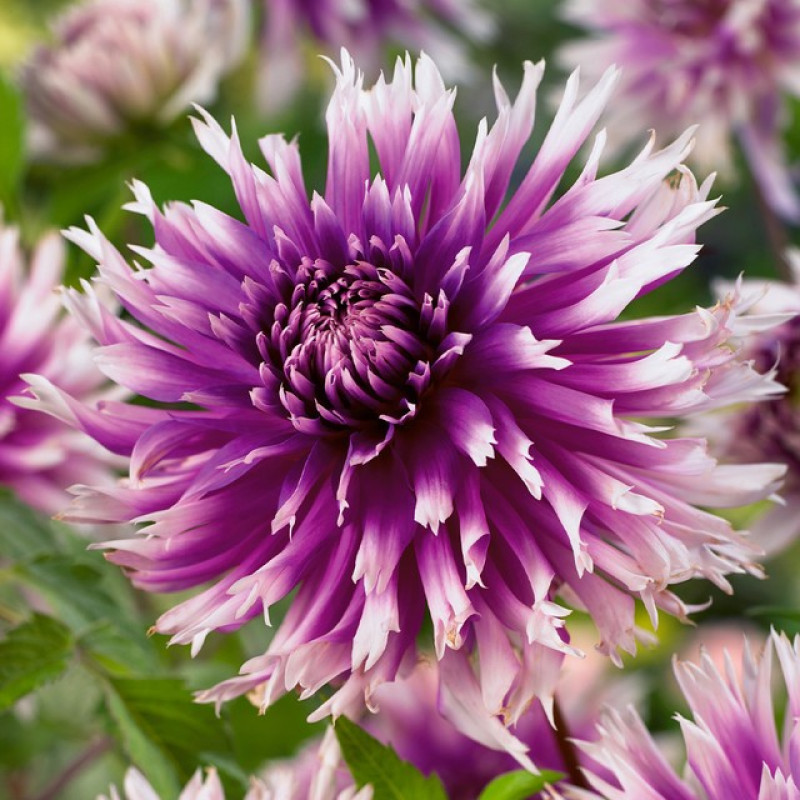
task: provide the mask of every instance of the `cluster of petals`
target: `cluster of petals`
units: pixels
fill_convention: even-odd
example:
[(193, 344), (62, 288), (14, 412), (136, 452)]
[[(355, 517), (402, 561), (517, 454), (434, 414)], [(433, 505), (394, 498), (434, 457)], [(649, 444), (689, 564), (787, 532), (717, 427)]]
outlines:
[[(163, 800), (158, 793), (139, 770), (131, 766), (125, 774), (122, 793), (119, 792), (116, 786), (111, 786), (109, 795), (100, 795), (96, 800)], [(204, 777), (202, 771), (198, 769), (180, 793), (177, 800), (225, 800), (226, 794), (217, 772), (211, 767)], [(292, 800), (272, 793), (263, 782), (254, 778), (243, 800)]]
[(259, 89), (260, 102), (267, 109), (279, 109), (295, 95), (308, 71), (305, 42), (312, 41), (314, 51), (321, 49), (334, 57), (344, 45), (364, 68), (375, 69), (383, 65), (386, 50), (392, 45), (430, 53), (445, 74), (462, 77), (474, 71), (465, 52), (464, 38), (473, 41), (485, 41), (494, 34), (493, 18), (473, 0), (264, 0)]
[[(473, 800), (495, 778), (518, 767), (512, 755), (496, 750), (491, 740), (474, 725), (468, 736), (445, 719), (438, 694), (438, 671), (434, 662), (422, 661), (406, 679), (382, 685), (374, 694), (380, 713), (362, 718), (362, 725), (378, 740), (391, 746), (396, 753), (426, 775), (437, 774), (450, 800)], [(333, 730), (329, 729), (320, 743), (313, 743), (293, 759), (270, 766), (261, 779), (286, 800), (304, 800), (323, 796), (323, 791), (344, 791), (352, 787), (352, 779), (343, 764)], [(631, 697), (633, 687), (620, 681), (603, 683), (602, 656), (576, 661), (575, 668), (562, 675), (557, 694), (564, 723), (572, 735), (586, 737), (593, 733), (600, 697), (611, 703), (614, 698)], [(529, 747), (529, 756), (541, 769), (567, 772), (557, 735), (538, 701), (522, 717), (515, 727), (515, 735)], [(584, 766), (597, 766), (581, 756)], [(488, 747), (480, 738), (488, 739)]]
[[(743, 344), (749, 357), (759, 369), (776, 369), (776, 379), (786, 388), (786, 392), (764, 403), (702, 415), (690, 427), (708, 439), (714, 453), (730, 461), (742, 463), (761, 459), (784, 463), (788, 469), (776, 503), (753, 521), (751, 528), (753, 537), (768, 554), (773, 554), (796, 540), (800, 534), (800, 409), (797, 404), (800, 387), (800, 301), (800, 252), (789, 251), (786, 259), (793, 273), (793, 282), (756, 279), (740, 281), (738, 290), (742, 296), (743, 324), (752, 318), (753, 325)], [(716, 289), (721, 296), (731, 290), (730, 285), (721, 281)], [(773, 322), (765, 328), (761, 323), (769, 318)]]
[(86, 0), (66, 11), (53, 25), (53, 42), (40, 44), (22, 67), (20, 77), (31, 119), (30, 146), (34, 157), (56, 160), (87, 160), (97, 155), (106, 143), (138, 126), (168, 125), (195, 102), (206, 103), (214, 99), (220, 78), (239, 61), (247, 45), (250, 12), (247, 0)]
[[(606, 771), (602, 778), (592, 770), (584, 770), (592, 790), (566, 789), (561, 800), (622, 800), (629, 797), (639, 800), (799, 800), (800, 762), (797, 749), (800, 738), (800, 636), (792, 640), (773, 632), (759, 657), (755, 657), (746, 643), (740, 671), (729, 657), (721, 670), (706, 653), (698, 663), (675, 661), (674, 672), (693, 718), (677, 717), (686, 749), (687, 768), (681, 777), (669, 763), (635, 711), (607, 711), (598, 729), (599, 738), (592, 742), (582, 742), (580, 747)], [(776, 681), (772, 664), (776, 655), (780, 666), (786, 707), (783, 725), (777, 723), (772, 692)]]
[[(299, 755), (295, 761), (271, 768), (262, 778), (251, 777), (249, 787), (243, 800), (372, 800), (373, 793), (372, 787), (368, 785), (360, 790), (353, 785), (353, 780), (342, 761), (341, 753), (333, 729), (329, 727), (321, 742)], [(226, 800), (226, 792), (216, 770), (209, 767), (204, 778), (201, 769), (197, 770), (178, 796), (178, 800)], [(122, 794), (112, 785), (108, 796), (99, 796), (96, 800), (164, 800), (137, 768), (131, 766), (125, 774)]]
[[(39, 379), (33, 387), (43, 410), (72, 422), (113, 452), (130, 458), (130, 475), (115, 488), (79, 487), (70, 515), (75, 521), (144, 523), (137, 535), (104, 545), (138, 588), (159, 593), (204, 588), (162, 615), (154, 629), (198, 650), (210, 632), (235, 630), (291, 594), (291, 601), (265, 652), (243, 664), (240, 675), (200, 695), (216, 703), (252, 691), (264, 708), (293, 687), (308, 697), (331, 681), (339, 688), (314, 714), (339, 714), (360, 704), (415, 659), (418, 635), (430, 618), (447, 714), (465, 728), (483, 723), (484, 738), (525, 758), (525, 747), (500, 723), (515, 724), (537, 696), (546, 707), (565, 655), (577, 653), (565, 628), (570, 606), (587, 609), (600, 635), (599, 649), (614, 658), (636, 649), (635, 603), (640, 597), (655, 620), (660, 609), (683, 618), (688, 611), (668, 586), (699, 576), (728, 589), (727, 573), (758, 572), (756, 549), (726, 521), (701, 508), (748, 504), (772, 492), (784, 469), (776, 464), (717, 465), (703, 440), (670, 435), (662, 420), (774, 394), (780, 387), (737, 355), (737, 298), (680, 316), (618, 321), (628, 303), (686, 268), (696, 257), (695, 228), (716, 213), (708, 180), (700, 188), (682, 164), (691, 147), (691, 131), (660, 152), (650, 143), (628, 167), (603, 177), (596, 175), (605, 136), (599, 133), (579, 177), (555, 199), (565, 170), (591, 132), (617, 80), (612, 70), (580, 101), (576, 74), (533, 162), (509, 198), (509, 184), (532, 128), (542, 65), (527, 64), (515, 103), (496, 81), (497, 121), (481, 124), (464, 174), (450, 91), (429, 58), (398, 60), (393, 78), (368, 89), (346, 52), (328, 110), (329, 160), (325, 194), (306, 195), (297, 144), (274, 134), (259, 140), (270, 173), (245, 161), (236, 131), (230, 136), (208, 115), (195, 123), (200, 143), (229, 174), (245, 220), (240, 222), (200, 202), (157, 208), (146, 187), (137, 182), (132, 209), (147, 216), (155, 229), (155, 246), (133, 248), (150, 266), (131, 266), (93, 223), (68, 235), (99, 262), (98, 283), (112, 290), (127, 313), (122, 319), (103, 306), (91, 285), (67, 293), (67, 305), (98, 341), (97, 364), (110, 379), (153, 403), (93, 408)], [(380, 171), (371, 175), (371, 147)]]
[[(361, 719), (368, 732), (426, 775), (437, 774), (449, 800), (473, 800), (492, 779), (516, 768), (512, 755), (488, 747), (465, 735), (444, 719), (437, 708), (438, 680), (436, 664), (423, 659), (406, 679), (381, 686), (375, 694), (382, 713)], [(345, 763), (333, 728), (329, 726), (324, 735), (306, 746), (294, 757), (271, 764), (262, 774), (251, 780), (251, 788), (245, 800), (370, 800), (373, 791), (369, 785), (358, 790)], [(563, 721), (573, 736), (590, 737), (597, 721), (593, 714), (601, 698), (610, 703), (631, 697), (632, 686), (620, 681), (603, 681), (605, 658), (597, 657), (574, 661), (573, 670), (566, 670), (559, 683), (558, 694)], [(531, 747), (531, 756), (541, 768), (566, 772), (557, 737), (538, 702), (522, 718), (515, 732)], [(198, 771), (181, 796), (181, 800), (225, 800), (218, 776), (211, 769), (204, 783)], [(125, 788), (127, 800), (159, 800), (137, 769), (133, 768), (127, 774)], [(589, 768), (598, 766), (579, 753), (580, 763)]]
[(655, 128), (660, 135), (674, 135), (687, 125), (700, 123), (693, 162), (703, 169), (732, 170), (734, 138), (739, 141), (767, 200), (780, 213), (791, 219), (800, 219), (800, 201), (789, 176), (781, 136), (788, 122), (786, 98), (800, 96), (800, 5), (794, 0), (568, 0), (564, 14), (569, 21), (591, 33), (591, 38), (566, 44), (560, 55), (567, 66), (579, 64), (591, 74), (599, 74), (610, 63), (624, 68), (621, 93), (608, 120), (610, 137), (618, 146), (635, 141), (643, 128)]
[(56, 234), (47, 235), (37, 246), (28, 265), (22, 251), (18, 228), (0, 223), (0, 340), (4, 354), (0, 376), (0, 484), (9, 487), (28, 504), (49, 514), (62, 510), (70, 499), (66, 489), (75, 482), (110, 483), (111, 471), (108, 454), (70, 426), (30, 408), (35, 402), (23, 395), (28, 386), (23, 378), (29, 373), (38, 373), (57, 386), (82, 400), (93, 403), (106, 396), (106, 380), (94, 365), (89, 334), (76, 320), (64, 315), (57, 289), (63, 277), (64, 244)]

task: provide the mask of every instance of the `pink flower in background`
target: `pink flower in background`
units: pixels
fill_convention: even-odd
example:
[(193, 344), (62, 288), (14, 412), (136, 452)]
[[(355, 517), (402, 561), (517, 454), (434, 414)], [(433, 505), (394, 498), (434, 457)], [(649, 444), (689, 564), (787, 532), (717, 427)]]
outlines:
[[(630, 800), (800, 800), (798, 746), (800, 739), (800, 636), (792, 642), (786, 637), (773, 632), (760, 656), (754, 657), (746, 646), (742, 660), (742, 678), (737, 677), (734, 665), (729, 661), (722, 671), (705, 654), (698, 663), (675, 661), (674, 670), (693, 719), (678, 717), (686, 749), (687, 768), (683, 778), (670, 765), (634, 710), (608, 711), (603, 722), (598, 726), (599, 740), (581, 744), (582, 749), (613, 775), (601, 777), (587, 769), (586, 774), (596, 792), (566, 789), (564, 796), (573, 800)], [(783, 680), (781, 688), (788, 696), (784, 723), (778, 724), (771, 694), (774, 676), (773, 662), (776, 654)]]
[(67, 10), (54, 26), (54, 42), (38, 46), (20, 72), (31, 121), (30, 146), (34, 157), (63, 161), (80, 161), (96, 157), (103, 144), (136, 126), (167, 125), (193, 104), (213, 101), (221, 77), (239, 61), (247, 44), (249, 8), (247, 0), (87, 0)]
[[(394, 749), (396, 753), (426, 775), (438, 774), (449, 800), (474, 800), (494, 778), (518, 767), (512, 757), (467, 737), (444, 719), (439, 710), (437, 665), (423, 659), (407, 678), (380, 687), (374, 696), (381, 713), (360, 720), (371, 735)], [(251, 789), (244, 800), (372, 800), (372, 788), (368, 785), (359, 791), (343, 758), (333, 727), (328, 727), (324, 736), (307, 744), (295, 757), (271, 763), (262, 774), (251, 780)], [(592, 734), (596, 720), (594, 716), (602, 701), (611, 702), (638, 699), (640, 692), (631, 680), (605, 680), (607, 661), (597, 653), (587, 659), (574, 661), (561, 677), (558, 690), (561, 710), (570, 735), (582, 737)], [(566, 768), (557, 736), (539, 703), (535, 703), (519, 722), (515, 733), (530, 746), (531, 756), (541, 768), (564, 772)], [(224, 800), (224, 792), (216, 772), (211, 768), (204, 782), (199, 770), (180, 796), (180, 800)], [(158, 796), (137, 769), (131, 768), (125, 776), (125, 800), (158, 800)], [(583, 765), (596, 769), (600, 766), (578, 754)], [(119, 799), (112, 787), (112, 800)]]
[(789, 175), (781, 138), (787, 123), (786, 98), (800, 96), (800, 4), (795, 0), (567, 0), (564, 18), (591, 33), (591, 38), (569, 43), (561, 50), (561, 59), (570, 70), (578, 64), (587, 76), (599, 75), (611, 63), (623, 68), (621, 91), (607, 118), (610, 141), (617, 146), (638, 142), (643, 129), (651, 127), (667, 140), (691, 124), (700, 123), (693, 160), (704, 171), (716, 169), (730, 176), (733, 164), (733, 140), (737, 137), (768, 202), (781, 214), (793, 220), (800, 220), (800, 202)]
[(388, 53), (392, 45), (411, 50), (428, 52), (447, 76), (464, 80), (474, 69), (466, 53), (466, 43), (458, 34), (472, 41), (485, 41), (494, 34), (493, 18), (479, 7), (478, 0), (264, 0), (264, 16), (262, 32), (259, 99), (265, 109), (280, 109), (295, 95), (308, 71), (309, 46), (313, 58), (320, 49), (334, 57), (342, 46), (348, 48), (362, 67), (375, 72), (387, 63)]
[[(181, 791), (178, 800), (225, 800), (225, 791), (215, 769), (209, 769), (204, 779), (201, 771), (197, 770), (189, 782)], [(132, 766), (127, 770), (124, 781), (122, 795), (113, 785), (108, 796), (100, 796), (96, 800), (162, 800), (141, 772)], [(288, 798), (274, 794), (260, 781), (253, 779), (244, 800), (291, 800)], [(321, 796), (312, 800), (350, 800), (344, 798), (338, 799)]]
[[(771, 555), (797, 540), (800, 535), (800, 409), (798, 402), (800, 387), (800, 318), (794, 316), (800, 314), (800, 253), (790, 250), (786, 259), (796, 275), (793, 283), (753, 279), (742, 281), (740, 290), (748, 313), (741, 321), (746, 325), (752, 316), (752, 333), (746, 341), (746, 355), (754, 361), (757, 368), (764, 370), (776, 368), (776, 379), (786, 387), (786, 392), (762, 404), (705, 415), (692, 422), (692, 428), (708, 438), (715, 453), (729, 460), (741, 463), (764, 459), (787, 464), (787, 472), (777, 503), (760, 515), (752, 524), (752, 534), (759, 545)], [(763, 331), (759, 320), (771, 319), (775, 322), (784, 321), (777, 327), (773, 324)], [(720, 282), (716, 291), (721, 295), (731, 290), (731, 284)]]
[(88, 332), (74, 319), (62, 316), (61, 299), (57, 291), (63, 277), (64, 261), (63, 243), (55, 233), (45, 237), (33, 253), (28, 271), (19, 242), (19, 233), (16, 228), (0, 223), (0, 341), (4, 352), (0, 380), (0, 485), (11, 487), (18, 496), (33, 507), (50, 514), (62, 509), (70, 498), (65, 489), (76, 482), (109, 483), (111, 469), (107, 453), (63, 422), (30, 409), (32, 397), (19, 396), (29, 388), (21, 376), (35, 372), (54, 385), (82, 400), (93, 402), (104, 396), (105, 377), (94, 366)]
[[(450, 800), (474, 800), (495, 777), (518, 768), (512, 756), (466, 736), (444, 718), (440, 712), (447, 698), (436, 698), (439, 681), (435, 662), (421, 661), (407, 678), (379, 687), (374, 696), (380, 712), (360, 720), (366, 730), (383, 743), (389, 744), (402, 759), (409, 762), (426, 775), (438, 774)], [(593, 732), (600, 703), (639, 699), (637, 688), (631, 681), (605, 680), (608, 661), (598, 654), (591, 654), (587, 659), (575, 659), (560, 680), (557, 695), (568, 732), (561, 735), (587, 737)], [(340, 792), (352, 786), (352, 778), (343, 761), (333, 730), (329, 728), (322, 741), (305, 747), (297, 757), (270, 766), (262, 777), (265, 783), (276, 791), (276, 796), (290, 800), (305, 800), (318, 797), (321, 787), (336, 787)], [(519, 721), (514, 733), (529, 746), (529, 755), (539, 768), (565, 772), (566, 768), (557, 735), (539, 703), (535, 702)]]
[[(519, 187), (509, 194), (509, 181), (531, 132), (541, 67), (528, 64), (514, 104), (496, 82), (498, 117), (491, 128), (483, 121), (463, 176), (453, 98), (430, 59), (398, 61), (393, 79), (367, 89), (346, 53), (328, 111), (329, 163), (325, 192), (307, 197), (297, 143), (272, 134), (259, 142), (271, 173), (246, 162), (235, 130), (230, 138), (209, 115), (195, 125), (201, 143), (230, 175), (245, 221), (241, 222), (201, 203), (156, 208), (146, 187), (136, 183), (133, 208), (154, 225), (156, 245), (136, 250), (151, 266), (132, 268), (93, 223), (68, 235), (99, 262), (98, 283), (114, 291), (129, 316), (119, 319), (101, 305), (91, 287), (68, 293), (68, 306), (99, 342), (96, 362), (111, 379), (154, 403), (93, 408), (39, 378), (33, 385), (43, 410), (70, 421), (114, 452), (131, 458), (130, 476), (114, 489), (83, 487), (70, 514), (75, 521), (146, 523), (138, 536), (107, 543), (110, 560), (124, 567), (137, 587), (158, 593), (205, 587), (160, 617), (155, 629), (198, 650), (210, 632), (235, 630), (292, 593), (291, 602), (266, 651), (243, 665), (241, 675), (201, 695), (212, 702), (255, 691), (264, 707), (295, 686), (307, 697), (332, 681), (340, 688), (315, 715), (353, 710), (415, 658), (418, 633), (429, 616), (448, 714), (527, 763), (525, 748), (494, 717), (514, 724), (537, 696), (546, 709), (565, 654), (573, 653), (557, 594), (589, 612), (600, 634), (600, 649), (614, 658), (636, 649), (635, 599), (683, 618), (688, 611), (668, 586), (702, 576), (727, 589), (726, 573), (757, 572), (754, 548), (724, 520), (698, 508), (747, 504), (772, 492), (784, 468), (770, 464), (718, 466), (702, 440), (667, 436), (662, 419), (773, 395), (779, 387), (738, 357), (736, 299), (682, 316), (616, 321), (630, 301), (688, 267), (698, 251), (693, 232), (716, 208), (681, 163), (690, 149), (690, 132), (660, 152), (649, 145), (628, 168), (598, 179), (601, 134), (577, 180), (554, 200), (565, 170), (592, 130), (616, 81), (611, 71), (578, 103), (578, 77), (569, 79), (561, 108)], [(380, 172), (370, 169), (370, 138)]]

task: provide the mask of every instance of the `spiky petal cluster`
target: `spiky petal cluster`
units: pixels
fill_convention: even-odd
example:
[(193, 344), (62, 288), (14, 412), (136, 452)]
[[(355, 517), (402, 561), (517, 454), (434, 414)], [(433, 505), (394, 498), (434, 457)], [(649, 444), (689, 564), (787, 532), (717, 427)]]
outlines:
[[(177, 800), (225, 800), (225, 792), (216, 770), (210, 768), (204, 778), (199, 768), (181, 792)], [(96, 800), (161, 800), (158, 794), (141, 772), (134, 767), (130, 767), (125, 774), (122, 795), (115, 786), (111, 786), (109, 796), (99, 796)], [(261, 781), (253, 779), (244, 800), (287, 800), (285, 798), (275, 794)], [(329, 800), (321, 796), (318, 800)]]
[[(595, 791), (570, 790), (564, 794), (571, 799), (645, 800), (800, 800), (800, 762), (797, 757), (800, 738), (800, 636), (791, 641), (785, 636), (773, 632), (760, 657), (754, 657), (747, 646), (743, 653), (741, 678), (730, 658), (721, 671), (707, 655), (703, 655), (699, 664), (675, 661), (675, 674), (691, 710), (693, 719), (678, 718), (685, 744), (688, 764), (685, 776), (681, 778), (669, 764), (637, 714), (631, 708), (624, 712), (609, 711), (598, 729), (599, 740), (581, 744), (584, 751), (612, 774), (602, 778), (591, 772), (586, 773)], [(773, 660), (776, 653), (780, 664), (784, 689), (788, 696), (785, 720), (781, 726), (777, 721), (772, 697), (773, 679)]]
[[(292, 601), (266, 652), (243, 665), (241, 675), (202, 696), (216, 702), (257, 689), (264, 707), (295, 686), (308, 696), (332, 680), (342, 687), (318, 711), (338, 713), (367, 698), (412, 656), (426, 615), (430, 616), (443, 687), (464, 719), (491, 712), (515, 723), (537, 695), (546, 703), (569, 644), (559, 592), (589, 611), (598, 628), (603, 652), (635, 651), (634, 598), (682, 617), (687, 612), (668, 585), (702, 575), (727, 588), (726, 573), (756, 570), (749, 545), (723, 520), (695, 507), (746, 504), (772, 490), (782, 468), (775, 465), (717, 466), (702, 440), (668, 437), (651, 421), (772, 394), (776, 385), (740, 360), (728, 341), (737, 324), (734, 300), (676, 317), (615, 321), (629, 303), (695, 260), (694, 229), (716, 211), (681, 163), (690, 146), (690, 133), (659, 153), (649, 146), (624, 170), (598, 179), (601, 134), (577, 182), (552, 199), (564, 172), (598, 119), (616, 79), (612, 71), (580, 102), (574, 75), (552, 125), (518, 189), (506, 199), (512, 173), (532, 128), (541, 67), (529, 63), (515, 104), (497, 83), (498, 119), (491, 128), (482, 123), (464, 176), (450, 92), (429, 59), (398, 61), (393, 80), (367, 89), (346, 52), (328, 112), (329, 162), (325, 194), (307, 198), (297, 144), (272, 134), (259, 142), (272, 174), (246, 162), (236, 132), (230, 137), (209, 117), (195, 126), (202, 144), (230, 175), (245, 221), (235, 220), (202, 203), (158, 209), (141, 183), (133, 209), (147, 215), (155, 228), (156, 246), (136, 249), (152, 266), (132, 269), (96, 226), (69, 235), (99, 262), (99, 281), (115, 292), (130, 319), (116, 319), (90, 290), (69, 293), (67, 303), (100, 343), (96, 361), (110, 378), (156, 404), (92, 409), (40, 381), (35, 388), (44, 410), (64, 416), (131, 462), (129, 478), (113, 491), (83, 489), (71, 514), (77, 520), (148, 523), (136, 537), (109, 543), (109, 559), (125, 567), (137, 587), (161, 593), (211, 585), (161, 616), (155, 629), (198, 650), (209, 632), (235, 630), (293, 592)], [(498, 745), (516, 747), (506, 730), (495, 727)], [(370, 147), (381, 171), (371, 178)]]
[(40, 45), (22, 68), (21, 77), (31, 120), (31, 148), (34, 156), (57, 160), (83, 160), (96, 156), (104, 144), (135, 126), (168, 124), (195, 102), (210, 102), (214, 98), (220, 78), (240, 59), (246, 44), (249, 12), (247, 0), (87, 0), (66, 12), (53, 26), (54, 43)]
[(608, 120), (610, 139), (618, 145), (635, 141), (643, 128), (655, 128), (661, 136), (671, 137), (690, 124), (700, 123), (693, 160), (699, 167), (732, 173), (733, 139), (737, 137), (767, 199), (779, 213), (796, 220), (800, 214), (800, 202), (788, 174), (781, 137), (787, 124), (786, 96), (800, 96), (800, 5), (794, 0), (569, 0), (564, 14), (570, 22), (591, 32), (592, 39), (570, 43), (562, 50), (561, 58), (571, 68), (578, 64), (590, 75), (599, 73), (611, 63), (623, 67), (622, 91)]
[(482, 41), (492, 36), (494, 28), (492, 17), (473, 0), (331, 0), (264, 0), (259, 93), (262, 105), (268, 109), (280, 108), (293, 96), (308, 71), (304, 54), (304, 40), (312, 39), (315, 51), (321, 50), (334, 57), (341, 46), (347, 47), (361, 64), (376, 70), (385, 64), (387, 51), (392, 45), (430, 53), (447, 75), (463, 77), (473, 71), (464, 51), (464, 43), (451, 31), (456, 30), (472, 41)]
[[(787, 388), (785, 393), (762, 404), (700, 416), (693, 424), (693, 428), (709, 439), (714, 452), (731, 461), (742, 463), (756, 459), (766, 459), (787, 464), (787, 471), (778, 502), (755, 520), (752, 525), (753, 538), (769, 553), (774, 553), (797, 539), (800, 534), (800, 404), (800, 304), (800, 253), (793, 251), (786, 255), (795, 275), (793, 283), (750, 279), (741, 283), (739, 289), (749, 313), (741, 320), (746, 325), (751, 318), (751, 332), (746, 341), (746, 352), (760, 370), (774, 370), (778, 381)], [(721, 283), (718, 287), (719, 294), (727, 292), (732, 287)], [(765, 330), (760, 323), (770, 318), (772, 322)], [(784, 322), (775, 328), (774, 322)]]
[[(408, 678), (378, 688), (375, 697), (382, 713), (361, 720), (367, 730), (381, 742), (389, 744), (399, 756), (427, 775), (437, 773), (450, 800), (473, 800), (492, 779), (515, 768), (515, 761), (506, 753), (499, 752), (465, 736), (443, 718), (437, 707), (438, 678), (436, 664), (426, 660), (420, 662)], [(251, 780), (251, 789), (244, 800), (370, 800), (373, 794), (370, 785), (358, 790), (345, 763), (333, 728), (329, 727), (321, 738), (312, 742), (293, 758), (272, 763), (259, 777)], [(576, 660), (562, 676), (558, 689), (562, 713), (570, 732), (577, 736), (589, 736), (595, 725), (594, 710), (599, 707), (599, 696), (611, 702), (611, 693), (630, 697), (630, 693), (621, 681), (605, 683), (602, 679), (606, 659), (597, 655), (584, 660)], [(530, 745), (532, 755), (541, 767), (564, 772), (565, 767), (556, 736), (540, 705), (536, 704), (522, 719), (516, 730), (520, 738)], [(223, 790), (215, 771), (211, 769), (204, 783), (198, 770), (180, 800), (224, 800)], [(125, 777), (126, 800), (159, 800), (138, 770), (133, 767)], [(597, 767), (586, 758), (581, 763)], [(118, 799), (112, 788), (112, 800)]]
[(44, 237), (27, 265), (19, 241), (19, 230), (0, 223), (0, 344), (3, 354), (0, 376), (0, 485), (11, 487), (25, 502), (46, 513), (61, 511), (70, 498), (65, 489), (76, 481), (108, 483), (111, 471), (107, 453), (60, 420), (49, 418), (30, 408), (32, 398), (19, 396), (28, 388), (21, 374), (40, 373), (48, 381), (82, 400), (93, 402), (104, 394), (105, 377), (94, 366), (88, 333), (76, 320), (63, 316), (57, 289), (63, 277), (64, 261), (63, 243), (55, 233)]
[[(381, 713), (361, 719), (363, 726), (381, 742), (389, 744), (401, 758), (409, 762), (426, 775), (435, 774), (440, 778), (449, 800), (474, 800), (492, 779), (517, 767), (510, 755), (483, 744), (479, 739), (486, 738), (485, 719), (473, 720), (473, 738), (467, 737), (441, 715), (449, 700), (447, 696), (437, 697), (438, 679), (436, 664), (422, 660), (408, 678), (380, 687), (374, 696)], [(282, 788), (284, 800), (304, 800), (317, 797), (314, 788), (336, 785), (342, 790), (352, 785), (352, 778), (343, 763), (333, 730), (329, 728), (321, 743), (313, 743), (294, 758), (271, 766), (262, 777), (267, 786)], [(631, 697), (630, 686), (620, 681), (604, 682), (606, 661), (600, 654), (574, 661), (561, 677), (557, 693), (564, 724), (574, 736), (585, 737), (593, 731), (601, 698), (611, 701), (611, 695)], [(557, 737), (540, 704), (536, 703), (522, 718), (514, 731), (530, 748), (529, 754), (539, 767), (562, 772), (567, 771)]]

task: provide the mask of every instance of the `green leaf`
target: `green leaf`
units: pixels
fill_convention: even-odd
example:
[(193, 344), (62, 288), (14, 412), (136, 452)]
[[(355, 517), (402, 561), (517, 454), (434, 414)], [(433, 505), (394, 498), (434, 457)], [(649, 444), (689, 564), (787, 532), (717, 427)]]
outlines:
[(69, 630), (55, 619), (35, 613), (30, 620), (11, 630), (0, 644), (0, 710), (7, 708), (17, 700), (45, 683), (59, 676), (66, 668), (73, 643)]
[(765, 617), (769, 619), (773, 619), (778, 618), (793, 621), (800, 622), (800, 609), (788, 607), (774, 606), (756, 606), (745, 609), (745, 613), (749, 616), (756, 617)]
[(400, 759), (391, 747), (384, 745), (346, 717), (340, 717), (335, 724), (335, 732), (345, 760), (359, 789), (370, 783), (373, 789), (373, 800), (442, 800), (447, 800), (445, 791), (437, 775), (425, 776), (411, 764)]
[(486, 786), (479, 796), (479, 800), (526, 800), (542, 791), (549, 784), (553, 784), (564, 777), (563, 773), (547, 770), (543, 770), (537, 775), (524, 770), (517, 770), (497, 777)]
[(41, 592), (51, 604), (54, 614), (73, 630), (85, 651), (90, 655), (106, 670), (122, 674), (134, 671), (147, 672), (158, 668), (158, 657), (154, 646), (146, 637), (143, 623), (127, 612), (118, 593), (109, 585), (113, 577), (106, 572), (107, 565), (98, 554), (81, 553), (79, 557), (59, 554), (41, 556), (27, 563), (17, 565), (17, 574)]
[(132, 679), (113, 678), (107, 681), (108, 708), (117, 726), (120, 739), (129, 757), (148, 777), (160, 796), (177, 796), (177, 786), (186, 782), (200, 764), (215, 764), (229, 772), (228, 766), (233, 760), (233, 751), (225, 728), (215, 716), (211, 707), (196, 704), (181, 680), (162, 678)]
[(107, 686), (107, 708), (116, 726), (114, 734), (121, 743), (126, 754), (134, 764), (146, 775), (158, 796), (165, 797), (178, 797), (181, 785), (176, 766), (154, 740), (152, 732), (147, 725), (143, 723), (135, 709), (131, 709), (126, 702), (112, 687)]
[(0, 491), (0, 553), (14, 560), (19, 561), (54, 552), (57, 548), (53, 525), (50, 521), (36, 513), (6, 491)]
[(25, 117), (21, 95), (8, 79), (0, 73), (0, 130), (0, 202), (10, 204), (16, 197), (24, 165)]

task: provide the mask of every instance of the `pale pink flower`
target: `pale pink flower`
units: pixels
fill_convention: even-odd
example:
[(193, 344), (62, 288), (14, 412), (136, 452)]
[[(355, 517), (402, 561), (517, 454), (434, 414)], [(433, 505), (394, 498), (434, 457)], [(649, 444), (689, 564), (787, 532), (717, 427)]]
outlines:
[(63, 161), (91, 159), (99, 154), (105, 144), (137, 127), (162, 126), (170, 123), (194, 103), (208, 103), (214, 99), (221, 77), (240, 60), (247, 42), (249, 8), (247, 0), (86, 0), (66, 11), (53, 25), (53, 42), (39, 45), (23, 66), (20, 75), (30, 115), (30, 146), (34, 157)]
[(800, 3), (795, 0), (567, 0), (564, 15), (568, 21), (588, 31), (589, 38), (568, 43), (561, 51), (560, 60), (571, 69), (578, 64), (588, 76), (597, 76), (612, 63), (623, 69), (621, 90), (607, 117), (610, 141), (617, 147), (639, 141), (643, 128), (654, 128), (665, 142), (691, 124), (700, 123), (693, 161), (702, 171), (719, 170), (727, 177), (732, 175), (734, 139), (738, 139), (768, 202), (780, 213), (796, 221), (800, 215), (800, 202), (788, 171), (782, 140), (788, 121), (787, 99), (800, 96)]

